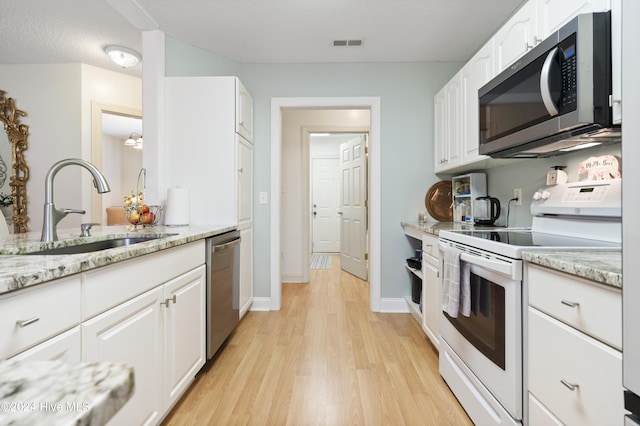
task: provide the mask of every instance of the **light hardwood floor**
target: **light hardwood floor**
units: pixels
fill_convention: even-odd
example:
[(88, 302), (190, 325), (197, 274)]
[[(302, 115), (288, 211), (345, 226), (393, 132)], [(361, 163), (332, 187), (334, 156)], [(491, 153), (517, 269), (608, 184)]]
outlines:
[(282, 310), (275, 312), (248, 312), (216, 358), (204, 367), (189, 390), (165, 421), (165, 425), (414, 425), (472, 425), (470, 420), (438, 373), (437, 353), (415, 320), (408, 314), (388, 314), (372, 313), (369, 308), (369, 284), (339, 270), (339, 257), (333, 256), (331, 270), (312, 270), (310, 284), (283, 284)]

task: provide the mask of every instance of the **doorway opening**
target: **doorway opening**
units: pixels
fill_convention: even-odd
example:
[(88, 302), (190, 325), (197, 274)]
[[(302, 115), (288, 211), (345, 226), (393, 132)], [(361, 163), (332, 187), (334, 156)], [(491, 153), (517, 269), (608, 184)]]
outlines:
[[(371, 311), (380, 311), (380, 156), (380, 98), (272, 98), (271, 183), (272, 202), (271, 207), (271, 287), (270, 310), (279, 310), (281, 302), (281, 282), (308, 282), (309, 264), (312, 243), (311, 238), (311, 219), (312, 215), (310, 195), (303, 204), (300, 194), (304, 191), (309, 192), (311, 176), (308, 139), (311, 133), (327, 132), (342, 133), (369, 133), (369, 156), (370, 172), (368, 176), (369, 197), (367, 222), (369, 231), (368, 250)], [(349, 111), (354, 115), (365, 111), (368, 115), (366, 122), (349, 126), (342, 124), (312, 124), (290, 128), (285, 121), (289, 112), (294, 114), (312, 110), (314, 114), (328, 115), (337, 111)], [(288, 135), (297, 139), (297, 148), (289, 149), (286, 143)], [(300, 245), (300, 250), (291, 250), (293, 240)], [(299, 268), (295, 274), (290, 274), (288, 268), (292, 266)], [(297, 172), (298, 179), (290, 177), (291, 169)], [(297, 196), (297, 204), (292, 204), (293, 194)]]
[(327, 132), (313, 133), (309, 134), (310, 146), (310, 187), (309, 191), (311, 218), (310, 234), (312, 264), (330, 266), (330, 253), (339, 255), (341, 269), (363, 280), (368, 281), (368, 234), (367, 217), (368, 179), (367, 175), (368, 165), (367, 146), (368, 132), (338, 133)]
[(124, 195), (136, 190), (137, 177), (142, 167), (142, 150), (124, 145), (125, 140), (133, 133), (142, 136), (142, 110), (123, 106), (109, 105), (93, 102), (92, 107), (92, 143), (91, 162), (103, 172), (107, 179), (111, 188), (111, 192), (104, 194), (99, 194), (95, 191), (91, 192), (91, 221), (107, 225), (107, 207), (122, 207)]

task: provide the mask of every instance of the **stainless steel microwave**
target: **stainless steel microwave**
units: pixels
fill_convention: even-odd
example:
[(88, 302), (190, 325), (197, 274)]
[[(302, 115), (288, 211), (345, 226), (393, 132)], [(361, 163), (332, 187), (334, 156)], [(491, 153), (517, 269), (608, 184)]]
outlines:
[(544, 157), (583, 147), (621, 140), (620, 126), (612, 126), (612, 110), (610, 104), (612, 82), (611, 67), (611, 27), (610, 12), (580, 14), (533, 49), (479, 90), (479, 153), (496, 158), (513, 158)]

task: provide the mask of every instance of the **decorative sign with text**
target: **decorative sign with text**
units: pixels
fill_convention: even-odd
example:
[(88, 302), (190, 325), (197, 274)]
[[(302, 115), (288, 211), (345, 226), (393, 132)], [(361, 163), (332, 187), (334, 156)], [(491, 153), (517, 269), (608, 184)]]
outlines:
[(579, 175), (587, 174), (587, 180), (598, 180), (621, 179), (620, 160), (617, 156), (611, 155), (604, 155), (597, 157), (591, 157), (580, 163), (578, 171)]

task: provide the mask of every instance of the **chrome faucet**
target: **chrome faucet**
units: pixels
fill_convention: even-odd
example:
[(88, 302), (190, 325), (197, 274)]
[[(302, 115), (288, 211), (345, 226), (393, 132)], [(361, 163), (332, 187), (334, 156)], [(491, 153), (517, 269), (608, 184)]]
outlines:
[(85, 210), (64, 209), (60, 210), (56, 209), (53, 200), (53, 180), (58, 171), (64, 167), (70, 165), (77, 165), (85, 168), (93, 175), (94, 185), (99, 193), (105, 193), (111, 190), (103, 174), (92, 164), (84, 160), (71, 158), (62, 160), (54, 164), (47, 173), (45, 180), (45, 198), (43, 224), (41, 241), (45, 242), (49, 242), (57, 240), (57, 232), (56, 228), (59, 221), (63, 219), (68, 213), (74, 213), (85, 214)]

